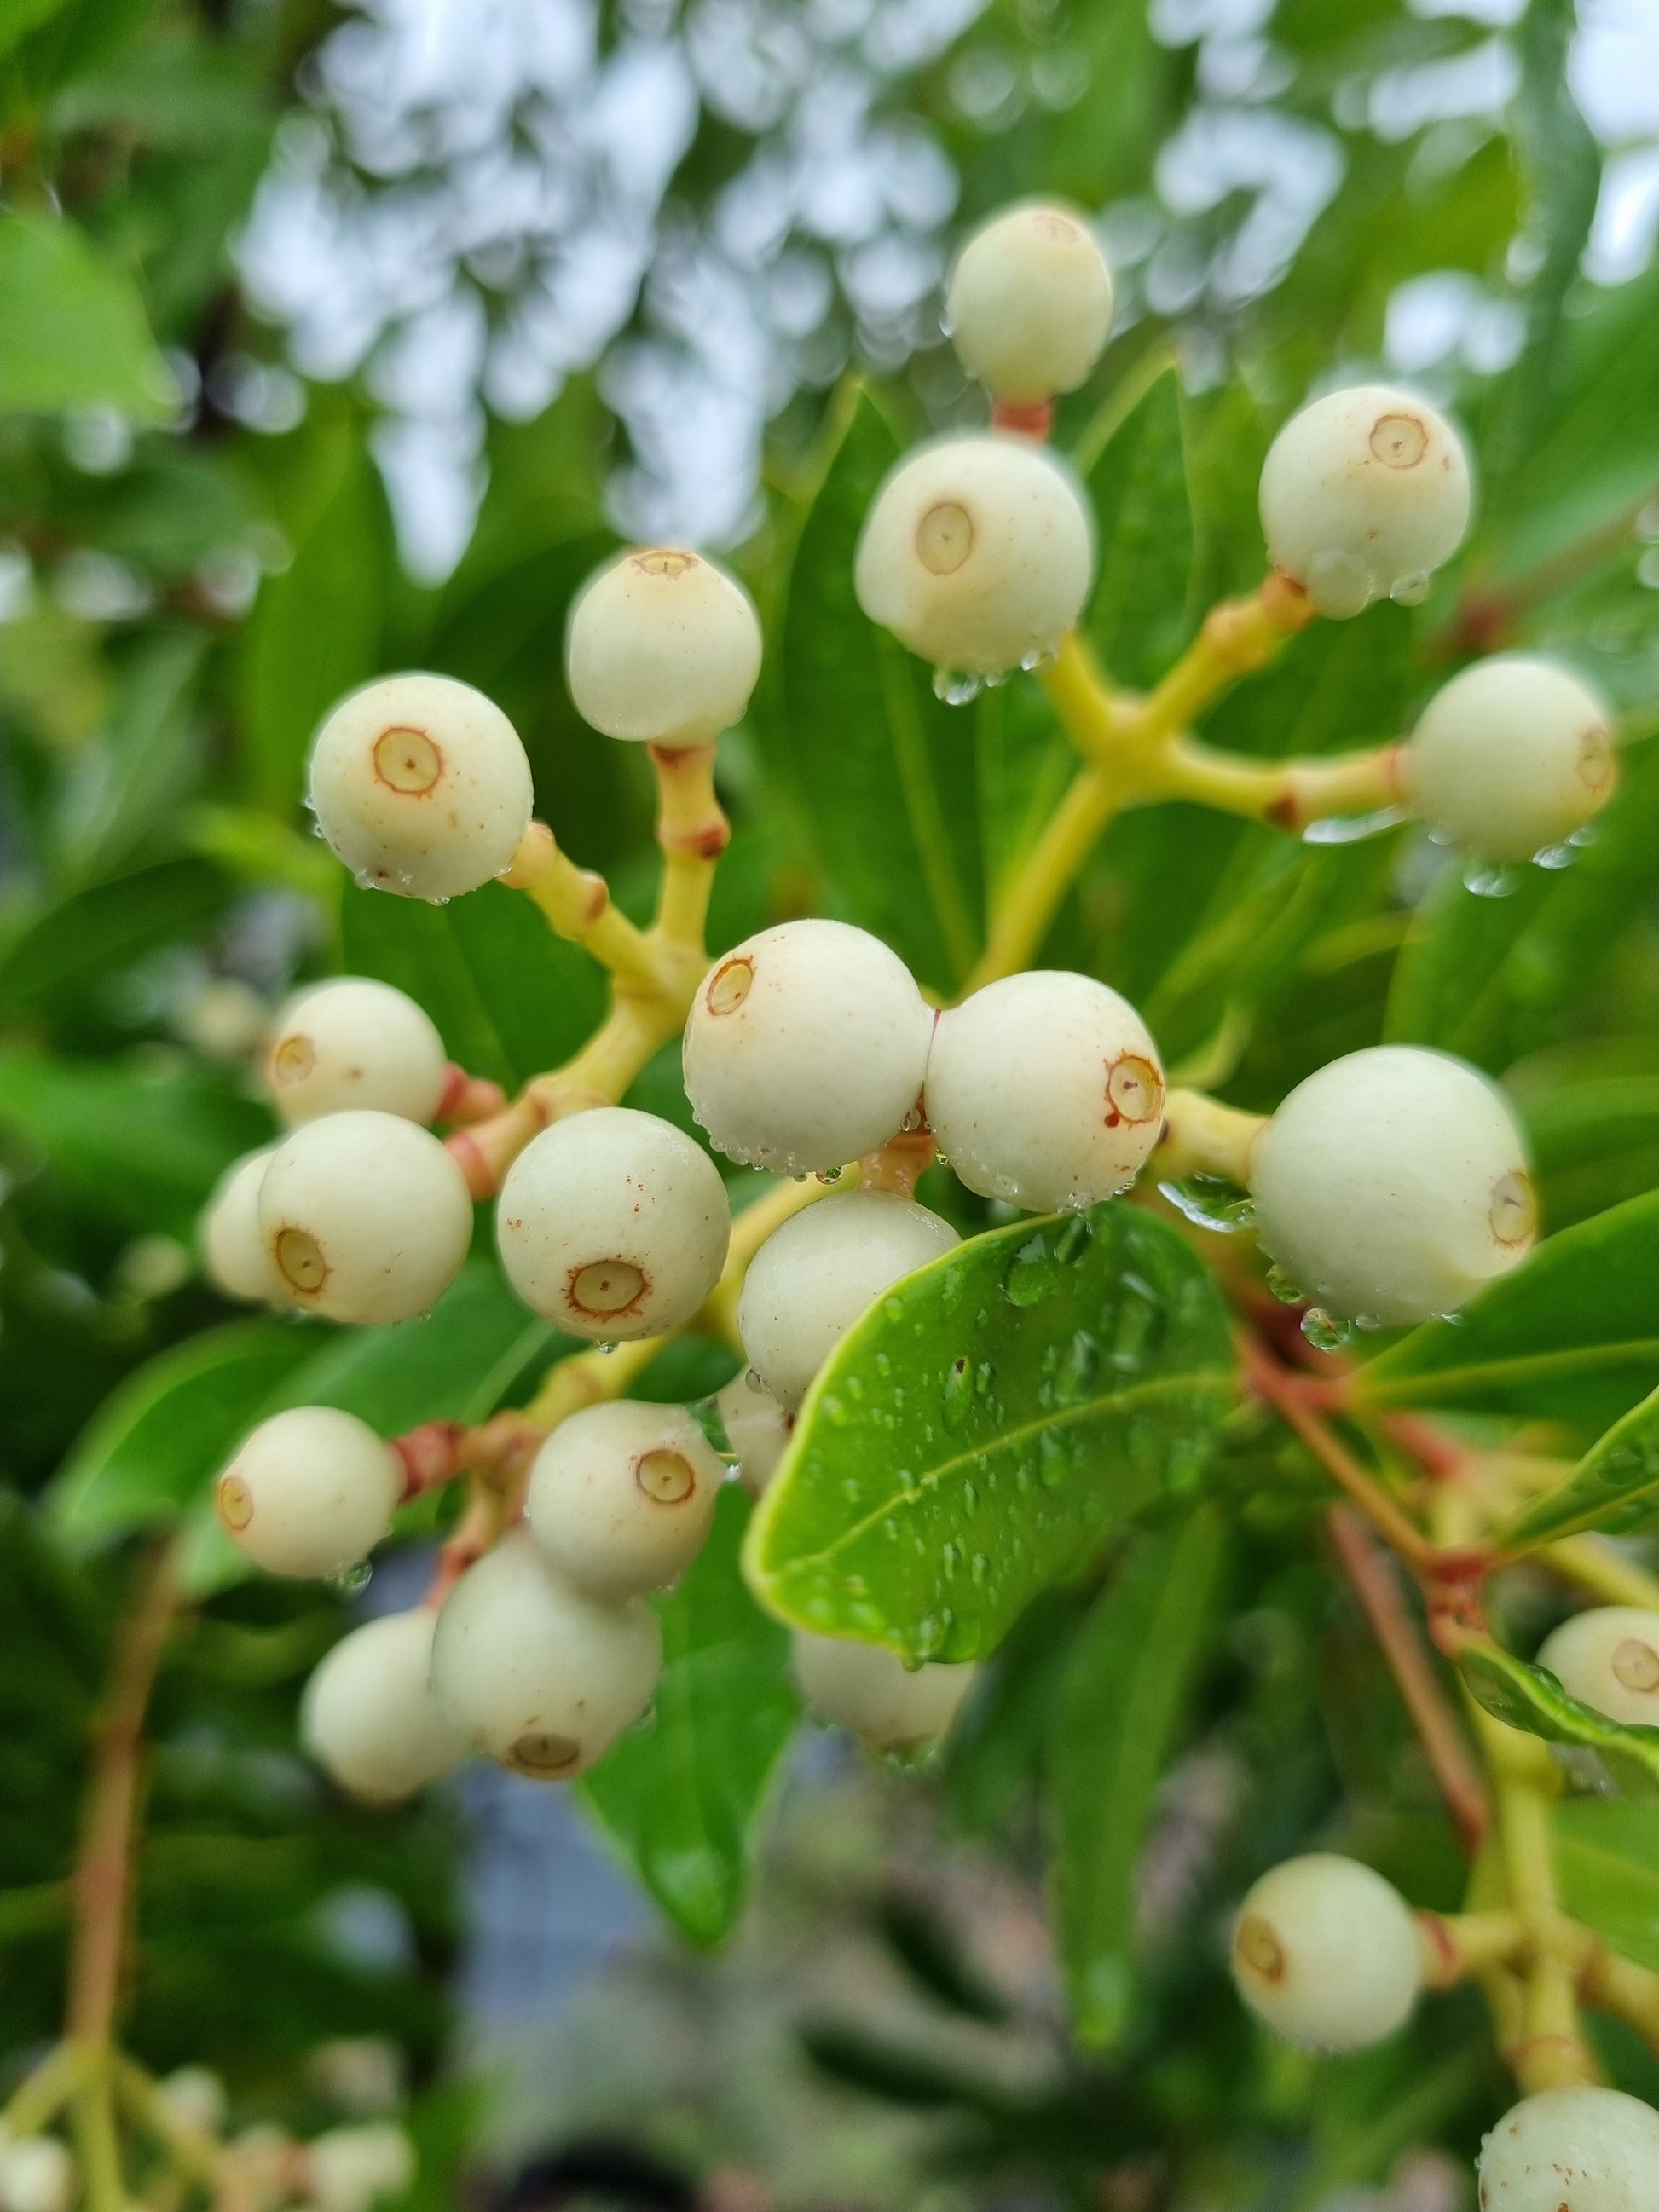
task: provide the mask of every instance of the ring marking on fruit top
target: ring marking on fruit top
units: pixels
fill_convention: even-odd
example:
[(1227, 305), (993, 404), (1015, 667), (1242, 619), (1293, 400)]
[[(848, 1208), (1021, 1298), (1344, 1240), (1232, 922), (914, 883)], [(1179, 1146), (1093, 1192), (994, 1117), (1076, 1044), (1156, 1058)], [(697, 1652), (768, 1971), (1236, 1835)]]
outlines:
[(316, 1065), (316, 1051), (311, 1037), (302, 1033), (291, 1033), (279, 1041), (272, 1054), (271, 1067), (273, 1080), (280, 1086), (302, 1080), (312, 1073)]
[(313, 1293), (321, 1288), (330, 1272), (322, 1249), (314, 1237), (301, 1228), (283, 1228), (275, 1239), (274, 1255), (279, 1272), (293, 1288), (303, 1293)]
[(1611, 1668), (1616, 1679), (1626, 1689), (1642, 1693), (1659, 1689), (1659, 1650), (1639, 1638), (1631, 1637), (1619, 1643), (1611, 1656)]
[(253, 1517), (254, 1502), (251, 1488), (242, 1478), (232, 1472), (228, 1472), (220, 1477), (216, 1490), (216, 1502), (219, 1516), (225, 1527), (234, 1534), (246, 1530)]
[(570, 1738), (555, 1733), (527, 1732), (515, 1740), (508, 1754), (509, 1763), (520, 1771), (535, 1776), (548, 1777), (567, 1772), (577, 1764), (580, 1757), (580, 1746)]
[(723, 963), (710, 979), (704, 991), (705, 1004), (710, 1014), (720, 1018), (735, 1012), (745, 1002), (754, 982), (754, 963), (745, 957), (737, 956)]
[(1370, 433), (1369, 442), (1371, 453), (1388, 468), (1402, 471), (1419, 465), (1429, 448), (1428, 433), (1419, 417), (1395, 412), (1377, 418)]
[(665, 1447), (646, 1452), (635, 1462), (634, 1473), (636, 1486), (653, 1502), (675, 1505), (690, 1498), (695, 1489), (696, 1477), (689, 1461), (680, 1453)]
[(974, 524), (967, 509), (956, 501), (939, 501), (921, 516), (915, 531), (915, 550), (923, 566), (933, 575), (951, 575), (963, 565), (972, 550), (975, 539)]
[(1530, 1243), (1536, 1230), (1536, 1204), (1531, 1180), (1524, 1171), (1511, 1171), (1498, 1178), (1492, 1187), (1488, 1218), (1495, 1241), (1507, 1250)]
[(676, 578), (698, 565), (696, 556), (688, 552), (669, 549), (657, 549), (635, 556), (633, 564), (641, 574), (655, 577)]
[(1105, 1089), (1106, 1107), (1105, 1125), (1112, 1128), (1126, 1121), (1132, 1126), (1146, 1121), (1163, 1113), (1165, 1091), (1161, 1075), (1156, 1066), (1143, 1056), (1127, 1053), (1109, 1065)]
[(632, 1262), (615, 1256), (582, 1263), (571, 1270), (567, 1281), (567, 1302), (572, 1309), (585, 1315), (608, 1318), (639, 1309), (649, 1290), (649, 1281), (643, 1271)]
[(1592, 793), (1601, 794), (1611, 786), (1615, 770), (1615, 760), (1608, 733), (1602, 726), (1595, 724), (1580, 733), (1576, 766), (1578, 777)]
[(1271, 1924), (1261, 1916), (1251, 1912), (1241, 1918), (1235, 1938), (1235, 1953), (1243, 1966), (1271, 1984), (1283, 1980), (1288, 1964), (1282, 1947)]
[(405, 726), (395, 726), (383, 732), (373, 747), (372, 759), (375, 775), (384, 785), (401, 795), (422, 796), (434, 790), (443, 775), (443, 756), (438, 745), (423, 732)]

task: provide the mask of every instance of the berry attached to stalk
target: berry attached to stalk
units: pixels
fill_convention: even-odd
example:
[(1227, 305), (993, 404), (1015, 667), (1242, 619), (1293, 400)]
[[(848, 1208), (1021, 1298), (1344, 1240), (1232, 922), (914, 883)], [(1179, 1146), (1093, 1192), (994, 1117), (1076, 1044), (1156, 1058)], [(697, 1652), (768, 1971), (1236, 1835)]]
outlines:
[(276, 1147), (269, 1146), (243, 1156), (225, 1170), (216, 1184), (199, 1219), (198, 1237), (207, 1273), (216, 1286), (229, 1297), (246, 1301), (260, 1301), (278, 1308), (289, 1308), (295, 1301), (264, 1245), (259, 1226), (258, 1200), (265, 1170)]
[(293, 1303), (340, 1322), (379, 1325), (428, 1311), (465, 1259), (472, 1229), (471, 1200), (462, 1169), (431, 1133), (396, 1115), (356, 1109), (301, 1124), (275, 1150), (258, 1194), (264, 1247)]
[(1390, 596), (1412, 604), (1426, 595), (1430, 575), (1455, 552), (1467, 530), (1470, 504), (1469, 473), (1463, 447), (1451, 425), (1419, 398), (1393, 387), (1367, 385), (1334, 392), (1305, 407), (1283, 427), (1269, 451), (1261, 477), (1259, 506), (1270, 561), (1305, 588), (1320, 613), (1335, 618), (1352, 617), (1376, 598)]
[(1571, 672), (1545, 658), (1516, 654), (1493, 657), (1466, 669), (1444, 685), (1425, 708), (1405, 750), (1406, 775), (1413, 810), (1425, 821), (1474, 854), (1495, 862), (1523, 860), (1571, 837), (1607, 802), (1618, 779), (1611, 715), (1595, 693)]
[(975, 434), (946, 438), (918, 448), (900, 463), (878, 489), (866, 521), (855, 558), (854, 586), (864, 612), (937, 667), (985, 677), (999, 675), (1051, 653), (1079, 619), (1093, 578), (1093, 528), (1088, 507), (1070, 471), (1048, 452), (1018, 436)]
[(265, 1076), (277, 1113), (290, 1126), (352, 1108), (380, 1110), (425, 1126), (435, 1117), (448, 1086), (449, 1069), (441, 1037), (422, 1008), (397, 988), (370, 978), (340, 977), (313, 987), (292, 998), (282, 1012), (266, 1051)]
[(635, 548), (623, 553), (592, 578), (574, 605), (566, 640), (567, 673), (572, 698), (584, 719), (607, 736), (678, 750), (709, 743), (742, 719), (758, 676), (763, 650), (758, 617), (748, 594), (724, 569), (703, 556), (681, 550)]
[(1354, 2050), (1379, 2041), (1398, 2029), (1409, 2015), (1421, 1987), (1422, 1968), (1416, 1924), (1410, 1909), (1389, 1881), (1362, 1863), (1337, 1855), (1316, 1853), (1285, 1861), (1261, 1877), (1244, 1899), (1232, 1938), (1232, 1972), (1242, 1997), (1271, 2028), (1291, 2041), (1331, 2051)]
[(368, 1804), (391, 1804), (402, 1801), (458, 1764), (467, 1750), (465, 1740), (437, 1703), (428, 1682), (436, 1614), (425, 1607), (384, 1615), (350, 1632), (334, 1646), (308, 1680), (301, 1708), (301, 1736), (306, 1750), (343, 1790)]
[(1659, 2201), (1659, 2112), (1636, 2098), (1611, 2088), (1585, 2086), (1549, 2089), (1524, 2099), (1504, 2115), (1484, 2140), (1478, 2166), (1480, 2212), (1650, 2212)]
[(758, 1498), (768, 1486), (790, 1442), (796, 1417), (784, 1408), (751, 1370), (739, 1372), (717, 1394), (715, 1401), (728, 1443), (737, 1456), (738, 1478), (752, 1497)]
[(441, 1708), (473, 1745), (507, 1766), (538, 1779), (566, 1779), (590, 1767), (647, 1707), (661, 1668), (661, 1636), (656, 1615), (642, 1599), (613, 1604), (584, 1593), (550, 1565), (526, 1531), (514, 1530), (464, 1574), (441, 1609), (433, 1648), (432, 1685)]
[(512, 724), (488, 698), (465, 684), (433, 674), (409, 673), (382, 678), (347, 696), (329, 715), (314, 740), (310, 765), (310, 799), (324, 836), (339, 859), (365, 884), (429, 901), (441, 901), (473, 890), (506, 872), (531, 822), (533, 798), (529, 763)]
[(1115, 1195), (1129, 1183), (1152, 1150), (1162, 1129), (1166, 1087), (1157, 1048), (1134, 1008), (1107, 985), (1065, 971), (1032, 971), (992, 982), (939, 1018), (928, 1063), (924, 1103), (939, 1149), (970, 1189), (1037, 1212), (1076, 1207)]
[(842, 1338), (884, 1289), (957, 1245), (957, 1231), (931, 1211), (896, 1194), (855, 1190), (825, 1199), (789, 1218), (762, 1245), (746, 1274), (739, 1303), (738, 1331), (746, 1355), (769, 1391), (787, 1410), (798, 1410), (819, 1369)]
[(503, 1264), (514, 1289), (534, 1310), (573, 1334), (599, 1342), (651, 1336), (677, 1327), (696, 1312), (719, 1279), (729, 1240), (730, 1211), (718, 1170), (690, 1137), (658, 1117), (630, 1109), (599, 1107), (554, 1124), (537, 1136), (513, 1164), (495, 1208), (496, 1234)]
[(793, 1674), (809, 1706), (820, 1718), (846, 1728), (872, 1749), (898, 1751), (927, 1743), (947, 1733), (977, 1673), (975, 1664), (931, 1662), (909, 1669), (896, 1654), (875, 1645), (795, 1631), (792, 1644)]
[(253, 1429), (217, 1479), (216, 1499), (220, 1521), (239, 1549), (255, 1565), (273, 1576), (323, 1578), (337, 1575), (358, 1564), (386, 1534), (404, 1486), (404, 1468), (396, 1452), (357, 1417), (336, 1408), (303, 1406), (279, 1413)]
[(1035, 201), (1006, 209), (976, 230), (963, 246), (951, 271), (946, 293), (945, 325), (963, 366), (1000, 401), (1020, 406), (1034, 406), (1083, 384), (1105, 347), (1112, 321), (1114, 288), (1104, 257), (1084, 216), (1066, 206)]
[(1535, 1206), (1522, 1137), (1500, 1091), (1477, 1071), (1447, 1055), (1416, 1048), (1385, 1045), (1354, 1053), (1326, 1066), (1292, 1091), (1255, 1141), (1249, 1172), (1261, 1243), (1293, 1285), (1345, 1316), (1392, 1325), (1413, 1323), (1459, 1309), (1482, 1285), (1517, 1265), (1531, 1247), (1536, 1230)]
[(1659, 1729), (1659, 1612), (1629, 1606), (1589, 1608), (1562, 1623), (1547, 1638), (1537, 1654), (1537, 1663), (1554, 1674), (1572, 1698), (1615, 1722)]
[(726, 1468), (684, 1407), (622, 1401), (594, 1405), (571, 1416), (551, 1432), (535, 1459), (526, 1504), (531, 1534), (549, 1560), (580, 1589), (615, 1601), (670, 1585), (690, 1564), (708, 1535)]
[(784, 1174), (830, 1170), (882, 1146), (899, 1130), (920, 1097), (935, 1018), (903, 963), (878, 938), (839, 921), (811, 918), (779, 925), (742, 942), (715, 965), (699, 988), (684, 1032), (684, 1076), (693, 1112), (716, 1149), (743, 1163)]

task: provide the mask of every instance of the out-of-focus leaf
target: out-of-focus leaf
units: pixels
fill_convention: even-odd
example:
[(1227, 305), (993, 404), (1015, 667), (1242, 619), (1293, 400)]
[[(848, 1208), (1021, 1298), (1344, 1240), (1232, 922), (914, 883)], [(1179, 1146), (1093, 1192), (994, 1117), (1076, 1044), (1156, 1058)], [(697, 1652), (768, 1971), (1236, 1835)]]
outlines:
[(841, 1341), (808, 1395), (791, 1447), (754, 1516), (744, 1565), (756, 1594), (782, 1618), (820, 1632), (882, 1643), (913, 1659), (969, 1660), (993, 1650), (1036, 1592), (1084, 1570), (1105, 1538), (1155, 1498), (1191, 1492), (1199, 1480), (1210, 1435), (1232, 1397), (1232, 1356), (1225, 1313), (1214, 1285), (1184, 1240), (1163, 1223), (1121, 1204), (1104, 1203), (1065, 1218), (1023, 1223), (975, 1239), (894, 1286)]
[(1087, 494), (1096, 518), (1098, 581), (1083, 627), (1112, 677), (1129, 688), (1148, 688), (1176, 657), (1191, 628), (1189, 601), (1195, 535), (1188, 490), (1179, 379), (1172, 366), (1163, 372), (1109, 441), (1087, 476)]
[(1051, 1886), (1075, 2029), (1080, 2041), (1097, 2049), (1115, 2045), (1127, 2024), (1133, 1987), (1133, 1889), (1136, 1866), (1158, 1781), (1175, 1741), (1198, 1659), (1211, 1635), (1224, 1560), (1224, 1528), (1218, 1514), (1207, 1504), (1176, 1526), (1139, 1537), (1097, 1601), (1072, 1650), (1049, 1735), (1048, 1765)]
[(0, 956), (0, 997), (14, 1006), (44, 1003), (59, 994), (77, 992), (142, 958), (157, 947), (185, 938), (201, 927), (223, 902), (226, 881), (216, 868), (199, 860), (169, 860), (81, 891), (48, 908), (21, 929)]
[(65, 0), (9, 0), (3, 16), (0, 18), (0, 57), (8, 53), (27, 35), (65, 4)]
[(1434, 1320), (1414, 1330), (1362, 1369), (1355, 1380), (1358, 1399), (1366, 1406), (1439, 1405), (1558, 1420), (1594, 1433), (1605, 1429), (1659, 1387), (1659, 1193), (1653, 1192), (1549, 1238), (1517, 1269), (1483, 1290), (1455, 1321)]
[(1087, 1598), (1075, 1589), (1055, 1588), (1033, 1600), (983, 1672), (951, 1727), (944, 1747), (945, 1783), (955, 1820), (969, 1834), (993, 1836), (1007, 1822), (1038, 1779), (1043, 1742), (1077, 1636), (1088, 1615)]
[(21, 1044), (0, 1048), (0, 1119), (41, 1153), (51, 1175), (86, 1205), (134, 1228), (161, 1231), (188, 1240), (208, 1190), (229, 1161), (269, 1138), (271, 1119), (261, 1106), (194, 1076), (161, 1073), (106, 1060), (59, 1059)]
[(601, 973), (588, 956), (554, 933), (538, 909), (524, 895), (491, 883), (442, 907), (347, 884), (342, 890), (343, 960), (348, 972), (377, 977), (402, 989), (423, 1006), (439, 1028), (450, 1056), (472, 1073), (515, 1088), (532, 1075), (559, 1065), (586, 1040), (604, 1013), (605, 994)]
[(1533, 1501), (1493, 1539), (1503, 1550), (1526, 1548), (1542, 1541), (1591, 1529), (1618, 1534), (1640, 1526), (1659, 1510), (1659, 1395), (1649, 1396), (1605, 1433), (1559, 1485)]
[(155, 346), (142, 302), (129, 277), (103, 259), (81, 231), (66, 219), (0, 210), (0, 411), (52, 413), (101, 406), (116, 410), (137, 422), (163, 417), (173, 400), (172, 379)]
[(1595, 1752), (1618, 1787), (1632, 1800), (1659, 1800), (1659, 1728), (1620, 1725), (1570, 1697), (1553, 1674), (1493, 1645), (1466, 1646), (1456, 1661), (1466, 1686), (1484, 1709), (1507, 1725), (1554, 1741)]
[(901, 455), (898, 441), (866, 392), (854, 386), (842, 401), (832, 457), (799, 528), (776, 626), (777, 771), (798, 793), (830, 878), (830, 905), (889, 940), (925, 981), (945, 988), (963, 980), (979, 944), (982, 903), (972, 715), (939, 702), (924, 665), (864, 617), (853, 593), (854, 555), (866, 515), (880, 482)]
[(653, 1896), (692, 1942), (711, 1946), (728, 1933), (738, 1917), (772, 1778), (799, 1714), (799, 1699), (787, 1673), (788, 1635), (755, 1606), (743, 1581), (738, 1558), (750, 1509), (742, 1491), (730, 1485), (720, 1497), (713, 1528), (701, 1553), (676, 1589), (659, 1601), (665, 1659), (649, 1717), (615, 1745), (582, 1785), (590, 1804)]
[(191, 730), (195, 683), (203, 659), (204, 641), (198, 635), (180, 629), (162, 632), (147, 642), (127, 671), (106, 738), (82, 755), (79, 773), (70, 786), (62, 829), (64, 861), (70, 873), (79, 878), (106, 872), (129, 855), (135, 842), (189, 787), (201, 764)]
[(1561, 1802), (1553, 1808), (1552, 1823), (1562, 1905), (1569, 1914), (1595, 1931), (1622, 1956), (1659, 1972), (1659, 1805), (1589, 1798)]
[(1516, 1097), (1534, 1160), (1543, 1218), (1559, 1230), (1659, 1186), (1659, 1073), (1608, 1073), (1522, 1091)]

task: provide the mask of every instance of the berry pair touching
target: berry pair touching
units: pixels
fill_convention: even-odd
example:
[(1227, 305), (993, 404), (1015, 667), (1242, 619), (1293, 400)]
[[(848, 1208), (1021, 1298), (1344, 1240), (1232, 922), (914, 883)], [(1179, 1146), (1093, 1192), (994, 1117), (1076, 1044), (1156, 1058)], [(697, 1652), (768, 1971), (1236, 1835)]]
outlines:
[(977, 1674), (974, 1663), (928, 1662), (909, 1668), (896, 1654), (874, 1645), (797, 1631), (792, 1639), (792, 1663), (796, 1681), (811, 1711), (822, 1720), (846, 1728), (869, 1749), (888, 1752), (908, 1751), (946, 1735)]

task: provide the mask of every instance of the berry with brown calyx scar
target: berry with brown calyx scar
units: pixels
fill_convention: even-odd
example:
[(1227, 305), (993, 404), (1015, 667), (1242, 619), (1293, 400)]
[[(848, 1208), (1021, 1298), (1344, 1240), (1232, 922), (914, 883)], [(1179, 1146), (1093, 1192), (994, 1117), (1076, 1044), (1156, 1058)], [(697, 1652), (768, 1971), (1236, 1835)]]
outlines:
[(684, 1407), (621, 1400), (589, 1407), (562, 1421), (543, 1444), (532, 1468), (526, 1507), (530, 1532), (546, 1557), (576, 1585), (599, 1596), (617, 1600), (669, 1585), (689, 1566), (707, 1537), (726, 1469), (696, 1422)]
[(1000, 401), (1031, 406), (1074, 389), (1086, 380), (1104, 347), (1111, 328), (1114, 290), (1105, 258), (1085, 217), (1069, 206), (1035, 201), (1006, 209), (980, 228), (963, 246), (951, 272), (946, 293), (945, 325), (962, 364)]
[(574, 605), (567, 636), (567, 672), (572, 698), (586, 721), (609, 736), (677, 750), (709, 743), (742, 719), (759, 673), (762, 647), (759, 619), (747, 593), (724, 569), (703, 555), (671, 548), (635, 548), (624, 552), (591, 579)]
[(392, 986), (365, 977), (338, 977), (300, 993), (283, 1008), (266, 1049), (265, 1071), (270, 1094), (281, 1118), (291, 1125), (349, 1109), (368, 1109), (390, 1113), (423, 1125), (434, 1119), (449, 1083), (449, 1068), (442, 1042), (430, 1018), (414, 1000)]
[(220, 1522), (240, 1550), (258, 1566), (274, 1575), (318, 1578), (336, 1576), (356, 1565), (386, 1534), (404, 1486), (404, 1467), (396, 1452), (356, 1416), (329, 1407), (301, 1407), (276, 1413), (252, 1431), (217, 1479), (216, 1498)]
[(1232, 1972), (1241, 1995), (1259, 2016), (1286, 2039), (1327, 2051), (1350, 2051), (1379, 2041), (1401, 2027), (1416, 2002), (1423, 1977), (1419, 1938), (1412, 1911), (1389, 1882), (1361, 1863), (1332, 1854), (1316, 1853), (1285, 1861), (1259, 1879), (1244, 1898), (1232, 1939)]

